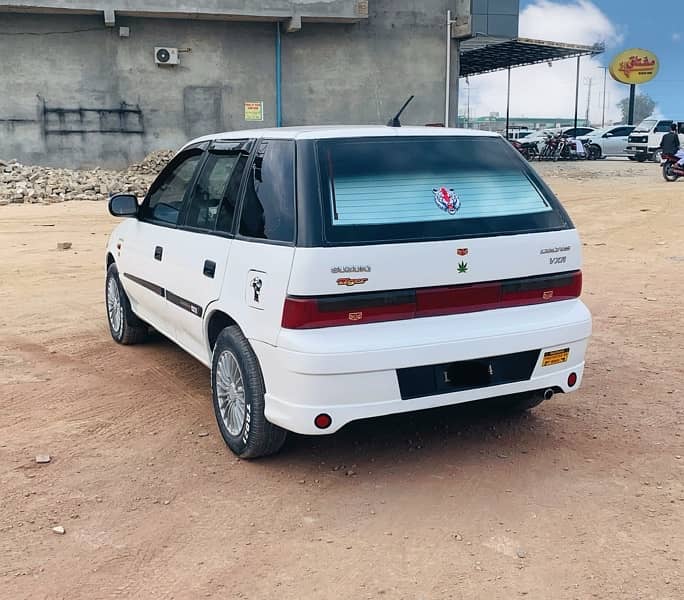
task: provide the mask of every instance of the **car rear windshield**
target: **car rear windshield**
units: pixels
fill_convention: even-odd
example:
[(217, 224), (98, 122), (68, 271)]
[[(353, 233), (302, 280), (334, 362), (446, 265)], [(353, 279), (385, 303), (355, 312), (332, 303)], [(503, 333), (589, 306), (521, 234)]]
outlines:
[(318, 141), (317, 151), (325, 219), (324, 227), (326, 239), (333, 243), (376, 243), (396, 241), (486, 236), (561, 229), (570, 225), (567, 217), (551, 194), (511, 146), (501, 138), (483, 137), (370, 138)]

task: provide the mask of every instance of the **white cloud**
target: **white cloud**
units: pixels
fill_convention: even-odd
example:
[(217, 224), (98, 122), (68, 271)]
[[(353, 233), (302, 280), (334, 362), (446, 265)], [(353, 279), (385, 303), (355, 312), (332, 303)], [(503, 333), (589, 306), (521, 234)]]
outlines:
[(677, 32), (676, 32), (672, 34), (672, 40), (673, 42), (677, 42), (681, 41), (682, 35), (681, 37), (681, 33)]
[[(520, 13), (520, 37), (588, 45), (605, 41), (608, 51), (601, 57), (606, 63), (622, 40), (621, 32), (594, 3), (588, 0), (574, 0), (562, 3), (550, 0), (537, 0)], [(512, 70), (511, 79), (511, 115), (533, 117), (569, 117), (574, 115), (575, 97), (576, 59), (553, 62), (551, 69), (546, 63)], [(504, 116), (506, 109), (506, 72), (500, 72), (470, 78), (471, 92), (471, 117), (483, 116), (496, 111)], [(600, 124), (602, 116), (603, 76), (600, 59), (584, 57), (581, 61), (581, 81), (579, 111), (580, 117), (584, 117), (586, 111), (588, 86), (584, 84), (588, 78), (592, 78), (592, 95), (590, 107), (590, 120)], [(619, 120), (621, 115), (615, 104), (628, 94), (627, 86), (615, 83), (608, 74), (606, 100), (606, 122)], [(463, 114), (468, 86), (464, 82), (462, 88), (460, 109)]]

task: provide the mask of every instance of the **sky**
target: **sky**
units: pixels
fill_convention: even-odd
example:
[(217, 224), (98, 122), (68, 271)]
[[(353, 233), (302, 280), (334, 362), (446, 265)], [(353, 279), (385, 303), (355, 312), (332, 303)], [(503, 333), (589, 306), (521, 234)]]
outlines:
[[(581, 62), (580, 116), (585, 116), (591, 79), (590, 121), (600, 124), (602, 117), (604, 72), (600, 67), (607, 66), (616, 55), (629, 48), (640, 47), (654, 52), (660, 59), (660, 72), (652, 82), (637, 87), (637, 93), (647, 93), (657, 102), (656, 114), (684, 120), (684, 36), (684, 21), (677, 16), (678, 3), (652, 1), (646, 4), (629, 0), (520, 0), (520, 37), (590, 45), (598, 41), (606, 43), (606, 52), (594, 58), (584, 57)], [(552, 68), (546, 64), (514, 69), (511, 76), (511, 116), (569, 117), (574, 115), (576, 60), (553, 62)], [(470, 77), (470, 118), (497, 112), (504, 116), (506, 109), (506, 72)], [(629, 87), (611, 80), (608, 74), (606, 98), (606, 122), (619, 122), (621, 114), (615, 103), (629, 95)], [(467, 102), (468, 83), (461, 83), (461, 114)]]

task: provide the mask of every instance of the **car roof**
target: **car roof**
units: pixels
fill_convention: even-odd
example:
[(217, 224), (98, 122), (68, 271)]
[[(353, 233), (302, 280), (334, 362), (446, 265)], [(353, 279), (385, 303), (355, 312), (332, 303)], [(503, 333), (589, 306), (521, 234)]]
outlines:
[(500, 137), (499, 134), (486, 131), (454, 128), (403, 126), (398, 128), (385, 126), (353, 126), (332, 125), (328, 126), (318, 126), (267, 128), (218, 133), (197, 138), (187, 143), (185, 147), (202, 142), (211, 141), (253, 139), (259, 138), (295, 140), (349, 138), (378, 137), (429, 137), (442, 137), (446, 136), (467, 137)]
[(618, 125), (613, 125), (600, 128), (594, 130), (592, 133), (593, 134), (605, 133), (617, 128), (630, 127), (633, 129), (637, 126), (633, 125), (626, 125), (616, 124)]

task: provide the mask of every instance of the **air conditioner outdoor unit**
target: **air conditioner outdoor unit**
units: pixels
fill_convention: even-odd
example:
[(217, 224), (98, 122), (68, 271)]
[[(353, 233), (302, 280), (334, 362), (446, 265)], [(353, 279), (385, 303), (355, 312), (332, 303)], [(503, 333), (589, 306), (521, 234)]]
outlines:
[(160, 66), (173, 66), (179, 64), (179, 53), (177, 48), (163, 47), (155, 47), (155, 63)]

